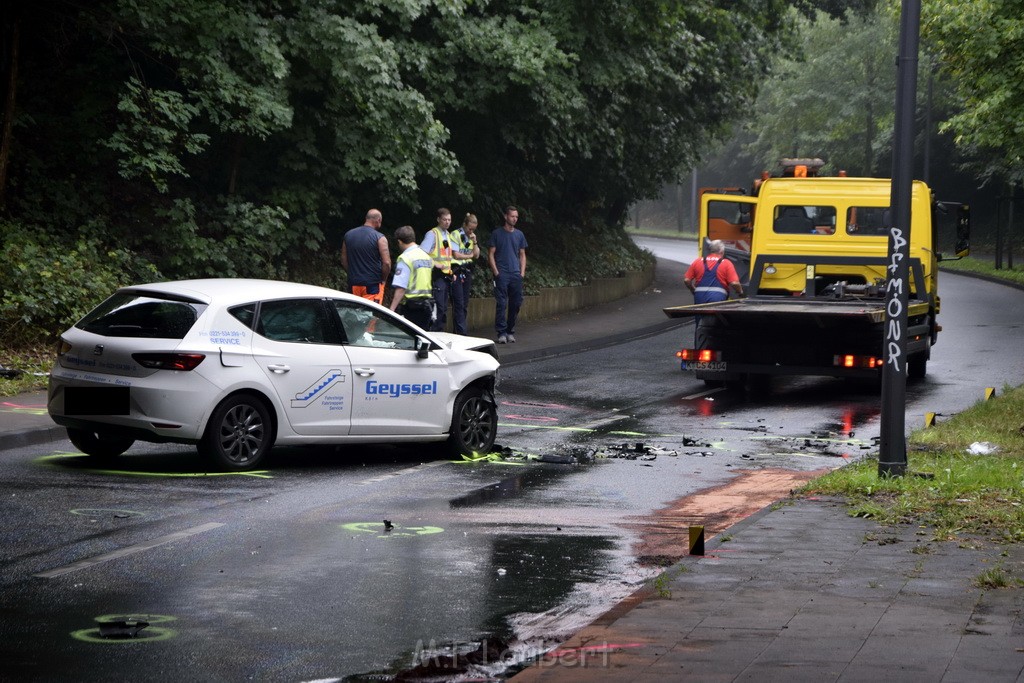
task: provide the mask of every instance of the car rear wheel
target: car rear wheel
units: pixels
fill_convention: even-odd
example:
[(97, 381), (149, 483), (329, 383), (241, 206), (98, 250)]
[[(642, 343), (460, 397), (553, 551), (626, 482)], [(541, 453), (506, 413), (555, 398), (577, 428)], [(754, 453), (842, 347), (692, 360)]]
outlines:
[(456, 398), (448, 443), (450, 451), (456, 456), (486, 453), (490, 451), (496, 438), (497, 422), (497, 412), (492, 398), (479, 388), (471, 387), (466, 389)]
[(272, 428), (269, 413), (263, 402), (253, 396), (237, 395), (227, 399), (214, 410), (203, 437), (196, 447), (202, 456), (212, 459), (220, 468), (231, 471), (240, 471), (255, 468), (264, 458), (272, 446)]
[(111, 459), (121, 455), (133, 445), (134, 439), (127, 437), (117, 436), (91, 430), (72, 428), (68, 428), (67, 433), (69, 439), (78, 450), (96, 458), (105, 459)]

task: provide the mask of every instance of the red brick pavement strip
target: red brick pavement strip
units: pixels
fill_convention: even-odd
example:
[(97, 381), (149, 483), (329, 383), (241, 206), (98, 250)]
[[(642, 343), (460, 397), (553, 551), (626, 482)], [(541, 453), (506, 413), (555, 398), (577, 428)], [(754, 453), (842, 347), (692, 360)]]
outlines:
[[(705, 535), (715, 536), (753, 514), (786, 497), (795, 488), (824, 473), (767, 469), (740, 472), (737, 478), (723, 485), (683, 497), (655, 513), (653, 525), (649, 518), (636, 525), (641, 532), (637, 556), (680, 559), (689, 552), (689, 526), (694, 525), (704, 526)], [(516, 682), (545, 681), (607, 680), (611, 681), (630, 680), (673, 648), (675, 642), (663, 642), (651, 637), (649, 627), (640, 633), (616, 623), (645, 601), (659, 596), (659, 587), (650, 582), (603, 614), (581, 631), (515, 676)]]

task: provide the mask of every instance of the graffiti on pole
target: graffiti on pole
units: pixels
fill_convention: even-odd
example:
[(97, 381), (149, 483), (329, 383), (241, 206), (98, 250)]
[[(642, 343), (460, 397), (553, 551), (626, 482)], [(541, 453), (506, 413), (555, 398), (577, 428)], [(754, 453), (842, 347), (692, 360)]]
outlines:
[(898, 227), (892, 227), (890, 233), (892, 240), (890, 262), (888, 266), (889, 276), (887, 283), (887, 309), (888, 325), (886, 331), (887, 364), (891, 365), (893, 370), (899, 373), (904, 372), (903, 355), (901, 341), (903, 337), (905, 278), (907, 268), (899, 268), (906, 255), (907, 240), (903, 237), (903, 230)]

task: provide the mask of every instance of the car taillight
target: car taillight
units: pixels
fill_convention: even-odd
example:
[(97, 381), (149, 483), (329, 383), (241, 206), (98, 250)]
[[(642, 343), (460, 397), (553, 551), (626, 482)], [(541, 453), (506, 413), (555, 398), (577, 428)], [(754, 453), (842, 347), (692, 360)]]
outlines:
[(57, 357), (61, 357), (70, 351), (72, 348), (71, 344), (66, 341), (65, 339), (61, 338), (58, 343), (56, 351)]
[(135, 361), (144, 367), (152, 369), (163, 369), (185, 371), (191, 371), (205, 359), (205, 354), (163, 353), (136, 353), (131, 356)]
[(846, 368), (859, 368), (876, 369), (881, 368), (883, 363), (882, 359), (871, 356), (864, 356), (848, 354), (834, 356), (833, 365)]
[(721, 352), (709, 349), (682, 349), (674, 354), (683, 361), (712, 362), (721, 360)]

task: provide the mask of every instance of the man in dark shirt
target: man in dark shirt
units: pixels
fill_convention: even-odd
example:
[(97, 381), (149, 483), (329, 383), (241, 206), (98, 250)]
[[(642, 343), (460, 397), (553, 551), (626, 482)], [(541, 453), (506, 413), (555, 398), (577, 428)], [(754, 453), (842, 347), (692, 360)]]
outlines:
[(379, 232), (382, 224), (382, 213), (376, 209), (372, 209), (367, 212), (364, 225), (350, 230), (344, 235), (341, 256), (342, 265), (348, 275), (348, 283), (352, 294), (371, 300), (379, 304), (383, 304), (384, 285), (391, 271), (391, 259), (387, 238)]
[(488, 252), (488, 263), (494, 277), (494, 286), (496, 306), (495, 327), (498, 344), (512, 343), (516, 341), (514, 334), (518, 314), (523, 301), (523, 281), (527, 267), (526, 249), (528, 245), (525, 236), (516, 226), (519, 215), (517, 208), (509, 205), (504, 211), (504, 224), (493, 231), (491, 235)]

